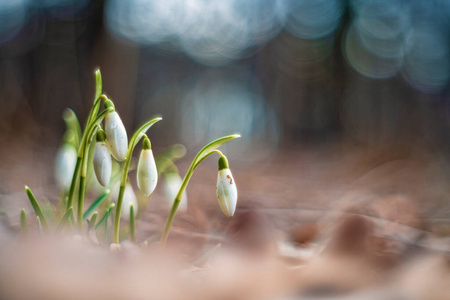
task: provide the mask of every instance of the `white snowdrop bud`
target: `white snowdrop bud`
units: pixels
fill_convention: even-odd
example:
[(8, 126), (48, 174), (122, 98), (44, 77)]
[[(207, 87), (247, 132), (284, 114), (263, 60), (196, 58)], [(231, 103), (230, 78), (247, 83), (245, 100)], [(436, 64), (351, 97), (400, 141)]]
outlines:
[[(105, 130), (106, 136), (111, 154), (116, 160), (120, 162), (125, 160), (127, 152), (128, 147), (128, 143), (127, 134), (124, 126), (117, 112), (113, 111), (114, 112), (107, 113), (104, 119), (105, 121)], [(104, 102), (106, 108), (110, 107), (114, 107), (112, 101), (108, 100)]]
[(218, 161), (219, 169), (216, 189), (216, 193), (219, 205), (224, 214), (228, 217), (232, 217), (234, 215), (237, 203), (237, 190), (235, 182), (231, 172), (229, 168), (228, 162), (225, 156), (221, 156)]
[(157, 184), (158, 175), (155, 160), (151, 149), (151, 145), (150, 140), (146, 137), (144, 137), (141, 154), (138, 162), (137, 171), (137, 183), (139, 188), (143, 194), (147, 196), (151, 194), (154, 190)]
[(106, 144), (106, 137), (105, 133), (101, 128), (97, 132), (97, 141), (94, 154), (93, 161), (94, 169), (96, 177), (99, 183), (104, 186), (108, 186), (111, 176), (111, 172), (112, 166), (111, 155)]
[[(182, 178), (180, 176), (177, 172), (169, 172), (164, 174), (165, 176), (165, 183), (164, 188), (165, 196), (168, 202), (169, 207), (171, 207), (180, 187), (181, 187), (182, 182)], [(186, 211), (187, 209), (188, 202), (186, 190), (184, 190), (182, 196), (178, 209), (180, 211)]]
[(64, 143), (58, 151), (56, 159), (56, 164), (55, 177), (57, 181), (59, 187), (65, 189), (69, 189), (75, 168), (77, 159), (77, 151), (74, 146), (70, 144)]

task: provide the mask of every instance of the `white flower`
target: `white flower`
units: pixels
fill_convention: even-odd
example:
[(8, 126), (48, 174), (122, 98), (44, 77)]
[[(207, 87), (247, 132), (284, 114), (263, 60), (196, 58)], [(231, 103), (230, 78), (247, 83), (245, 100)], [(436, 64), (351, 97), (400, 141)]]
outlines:
[(107, 113), (105, 117), (105, 130), (106, 136), (111, 154), (116, 160), (120, 162), (125, 160), (127, 152), (128, 147), (128, 143), (127, 134), (124, 126), (117, 112), (113, 111), (114, 112)]
[(96, 145), (93, 160), (94, 170), (98, 181), (101, 185), (106, 186), (108, 185), (111, 177), (111, 172), (112, 166), (111, 155), (105, 142), (99, 141)]
[(58, 151), (56, 159), (55, 177), (58, 185), (62, 188), (66, 190), (70, 188), (71, 183), (76, 164), (77, 158), (77, 151), (74, 146), (68, 143), (64, 143)]
[(224, 156), (219, 157), (219, 169), (216, 189), (216, 193), (219, 205), (224, 214), (228, 217), (233, 216), (235, 212), (237, 201), (237, 190), (235, 182), (231, 172), (228, 166), (228, 162)]
[[(182, 179), (178, 173), (174, 172), (168, 172), (170, 173), (165, 173), (165, 184), (164, 188), (165, 196), (168, 202), (169, 207), (171, 207), (180, 187), (182, 183)], [(187, 209), (187, 200), (188, 202), (186, 190), (184, 190), (182, 196), (178, 209), (178, 210), (182, 211), (186, 211)]]
[(143, 142), (143, 146), (138, 163), (137, 170), (137, 184), (142, 193), (147, 196), (151, 194), (154, 190), (156, 188), (158, 176), (156, 165), (149, 139), (146, 136)]

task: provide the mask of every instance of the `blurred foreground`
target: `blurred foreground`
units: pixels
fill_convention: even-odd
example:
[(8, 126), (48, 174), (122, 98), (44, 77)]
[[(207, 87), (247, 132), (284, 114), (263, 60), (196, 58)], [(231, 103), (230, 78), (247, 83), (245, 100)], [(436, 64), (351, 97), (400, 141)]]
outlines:
[[(229, 219), (223, 216), (216, 202), (214, 189), (217, 166), (214, 159), (196, 172), (188, 189), (188, 210), (177, 214), (166, 252), (159, 249), (158, 242), (168, 211), (161, 187), (157, 188), (146, 209), (139, 216), (137, 227), (138, 244), (148, 240), (149, 246), (141, 248), (124, 241), (119, 249), (105, 245), (92, 236), (82, 238), (69, 233), (63, 237), (40, 237), (35, 225), (31, 224), (33, 235), (24, 240), (19, 235), (19, 209), (24, 206), (31, 211), (22, 187), (8, 196), (9, 218), (3, 218), (0, 248), (0, 293), (2, 299), (237, 299), (377, 299), (449, 299), (450, 267), (450, 233), (446, 160), (418, 152), (366, 151), (337, 145), (285, 151), (262, 164), (250, 166), (229, 160), (239, 191), (238, 209), (235, 216)], [(35, 171), (45, 171), (50, 164), (51, 158), (41, 160), (27, 159), (18, 164), (11, 180), (16, 182), (23, 163), (30, 171), (21, 180), (33, 185), (46, 178), (35, 175)], [(56, 189), (49, 184), (47, 189), (36, 189), (38, 199), (51, 198)], [(180, 161), (180, 170), (185, 171), (190, 156)]]

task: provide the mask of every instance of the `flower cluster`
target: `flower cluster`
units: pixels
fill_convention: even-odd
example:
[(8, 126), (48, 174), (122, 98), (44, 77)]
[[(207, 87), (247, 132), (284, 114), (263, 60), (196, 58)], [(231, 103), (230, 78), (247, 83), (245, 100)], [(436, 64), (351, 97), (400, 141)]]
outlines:
[[(136, 182), (141, 193), (148, 198), (155, 191), (159, 175), (164, 175), (166, 192), (170, 200), (171, 210), (161, 237), (161, 245), (165, 244), (177, 209), (187, 210), (187, 198), (186, 189), (193, 172), (202, 161), (211, 154), (216, 153), (220, 155), (218, 163), (219, 167), (216, 190), (216, 194), (220, 208), (227, 217), (233, 216), (236, 210), (237, 196), (236, 184), (229, 168), (228, 160), (217, 148), (229, 141), (239, 137), (239, 135), (224, 136), (209, 143), (198, 152), (183, 179), (173, 161), (185, 155), (185, 146), (176, 145), (155, 159), (150, 140), (146, 133), (151, 126), (163, 118), (158, 117), (151, 119), (138, 128), (129, 139), (124, 125), (111, 100), (102, 93), (102, 82), (100, 73), (98, 69), (95, 73), (96, 79), (96, 90), (94, 102), (88, 117), (84, 131), (82, 131), (75, 113), (68, 108), (63, 115), (67, 128), (62, 145), (57, 155), (56, 176), (59, 185), (64, 192), (62, 211), (53, 215), (62, 216), (56, 227), (57, 232), (65, 229), (67, 223), (71, 227), (76, 223), (81, 234), (86, 221), (88, 231), (103, 229), (105, 243), (109, 242), (108, 225), (112, 210), (115, 209), (114, 222), (113, 243), (119, 243), (119, 233), (121, 217), (129, 222), (128, 233), (132, 241), (136, 241), (135, 228), (135, 216), (138, 212), (138, 201), (128, 177), (133, 151), (142, 138), (142, 147), (136, 169)], [(92, 168), (98, 183), (104, 188), (101, 194), (85, 211), (84, 206), (86, 190), (89, 186), (89, 161), (92, 161)], [(47, 218), (30, 188), (26, 187), (27, 194), (36, 213), (39, 226), (45, 233), (52, 229), (52, 223)], [(26, 212), (22, 209), (21, 214), (22, 233), (28, 232)], [(96, 210), (106, 198), (116, 203), (102, 205), (106, 209), (101, 217)], [(78, 196), (77, 209), (73, 207), (73, 199)], [(99, 111), (103, 99), (104, 110)], [(112, 189), (111, 198), (107, 197)], [(92, 144), (93, 156), (90, 151)], [(74, 215), (76, 211), (77, 215), (76, 221)]]

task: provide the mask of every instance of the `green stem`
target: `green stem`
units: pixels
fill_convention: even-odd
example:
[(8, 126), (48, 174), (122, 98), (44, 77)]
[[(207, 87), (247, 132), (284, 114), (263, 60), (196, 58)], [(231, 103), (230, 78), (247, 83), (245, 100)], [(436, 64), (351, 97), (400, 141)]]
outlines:
[(133, 243), (136, 244), (136, 240), (135, 223), (135, 216), (134, 209), (133, 205), (130, 205), (130, 238)]
[(66, 204), (66, 212), (71, 206), (72, 208), (73, 199), (75, 191), (75, 189), (79, 175), (82, 162), (82, 157), (78, 157), (77, 160), (74, 172), (72, 179), (68, 197)]
[(122, 185), (121, 183), (120, 187), (118, 199), (116, 207), (116, 212), (114, 226), (114, 233), (113, 242), (115, 243), (119, 243), (119, 231), (120, 225), (121, 209), (123, 200), (123, 196), (125, 191), (125, 185)]
[(128, 172), (131, 161), (133, 151), (135, 147), (139, 142), (139, 141), (145, 134), (148, 129), (154, 124), (163, 118), (157, 117), (145, 123), (140, 127), (135, 132), (130, 140), (125, 160), (122, 171), (120, 187), (119, 194), (117, 202), (115, 218), (114, 226), (113, 243), (119, 243), (119, 236), (120, 222), (121, 210), (125, 188), (128, 176)]
[(230, 135), (215, 140), (203, 147), (198, 153), (192, 162), (183, 180), (181, 185), (175, 198), (172, 206), (161, 237), (160, 242), (161, 247), (164, 247), (167, 241), (168, 236), (173, 223), (174, 218), (181, 200), (183, 194), (186, 189), (190, 179), (192, 176), (194, 171), (199, 164), (210, 155), (213, 153), (223, 154), (215, 148), (217, 148), (223, 144), (233, 139), (240, 137), (240, 135)]
[(84, 203), (85, 189), (85, 185), (86, 177), (82, 175), (80, 177), (79, 193), (78, 208), (77, 214), (78, 226), (80, 232), (81, 232), (83, 224), (83, 219)]
[(97, 125), (99, 125), (105, 116), (107, 112), (112, 112), (113, 110), (111, 107), (102, 111), (97, 117), (94, 121), (87, 125), (86, 129), (83, 134), (80, 144), (78, 152), (78, 156), (71, 184), (69, 191), (68, 200), (66, 206), (67, 211), (73, 204), (73, 199), (75, 191), (76, 183), (82, 169), (84, 176), (86, 176), (87, 171), (87, 157), (85, 158), (86, 149), (88, 149), (92, 137), (96, 130)]

